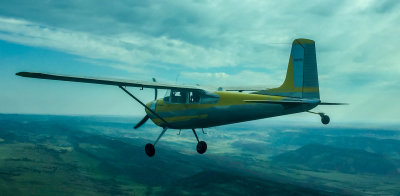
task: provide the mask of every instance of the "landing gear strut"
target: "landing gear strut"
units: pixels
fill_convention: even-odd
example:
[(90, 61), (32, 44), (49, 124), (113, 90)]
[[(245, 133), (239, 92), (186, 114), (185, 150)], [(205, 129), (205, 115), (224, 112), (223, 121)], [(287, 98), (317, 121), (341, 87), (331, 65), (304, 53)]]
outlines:
[(166, 127), (165, 127), (160, 134), (154, 143), (155, 144), (148, 143), (147, 145), (146, 143), (145, 150), (146, 154), (150, 157), (154, 156), (155, 154), (155, 147), (154, 147), (159, 140), (161, 138), (168, 128)]
[[(153, 157), (155, 154), (155, 146), (159, 140), (161, 138), (168, 128), (166, 127), (165, 127), (160, 134), (154, 143), (155, 144), (148, 143), (147, 145), (146, 143), (145, 150), (146, 153), (149, 157)], [(207, 149), (207, 146), (206, 142), (202, 141), (199, 141), (197, 134), (195, 130), (196, 129), (192, 129), (193, 132), (195, 136), (198, 143), (197, 144), (196, 149), (199, 154), (203, 154), (205, 153)]]
[(199, 141), (198, 137), (196, 133), (195, 129), (192, 129), (193, 132), (195, 136), (197, 141), (198, 141), (196, 148), (197, 152), (200, 154), (201, 154), (205, 153), (207, 149), (207, 145), (206, 142), (202, 141)]

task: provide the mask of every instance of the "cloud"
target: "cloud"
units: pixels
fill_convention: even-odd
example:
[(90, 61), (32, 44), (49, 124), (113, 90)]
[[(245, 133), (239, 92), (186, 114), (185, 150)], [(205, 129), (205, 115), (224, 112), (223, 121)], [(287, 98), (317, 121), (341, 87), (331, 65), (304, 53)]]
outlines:
[[(397, 51), (389, 42), (396, 40), (397, 31), (394, 24), (400, 19), (394, 8), (399, 6), (397, 1), (320, 1), (299, 3), (298, 1), (274, 2), (245, 1), (232, 4), (224, 1), (176, 1), (172, 2), (158, 1), (134, 2), (129, 1), (107, 2), (87, 1), (83, 4), (73, 0), (68, 2), (50, 1), (34, 4), (24, 0), (3, 2), (0, 12), (6, 17), (25, 22), (2, 30), (8, 36), (2, 35), (2, 39), (38, 46), (50, 47), (91, 58), (98, 58), (122, 62), (127, 67), (166, 67), (177, 66), (181, 68), (206, 69), (218, 67), (232, 67), (263, 68), (276, 71), (286, 64), (291, 42), (294, 38), (304, 37), (316, 40), (321, 64), (329, 63), (320, 70), (329, 70), (331, 75), (360, 69), (372, 71), (378, 69), (370, 62), (377, 62), (398, 70), (398, 66), (392, 64), (399, 59), (394, 55), (390, 56), (385, 53)], [(374, 46), (384, 44), (384, 48)]]
[(278, 86), (283, 83), (286, 71), (286, 65), (278, 74), (274, 73), (268, 73), (256, 72), (249, 70), (244, 70), (234, 74), (230, 74), (223, 72), (182, 72), (181, 76), (187, 80), (185, 81), (190, 81), (201, 82), (201, 84), (215, 86), (264, 86), (265, 88), (269, 88)]
[(144, 34), (136, 33), (121, 33), (112, 37), (103, 36), (84, 32), (71, 31), (66, 29), (54, 28), (23, 20), (8, 18), (0, 18), (0, 39), (27, 45), (50, 48), (89, 58), (112, 61), (125, 64), (124, 66), (120, 65), (114, 67), (130, 70), (132, 66), (142, 68), (145, 66), (157, 66), (157, 64), (176, 64), (189, 67), (210, 67), (229, 66), (234, 64), (232, 60), (228, 57), (230, 55), (216, 49), (207, 49), (184, 42), (178, 40), (170, 39), (164, 36), (160, 37), (150, 37)]
[[(90, 61), (100, 65), (142, 74), (148, 72), (157, 73), (161, 80), (170, 80), (180, 73), (185, 83), (227, 86), (232, 85), (262, 85), (270, 88), (281, 84), (285, 75), (292, 40), (301, 37), (316, 40), (318, 67), (322, 99), (330, 101), (344, 101), (356, 103), (344, 109), (325, 109), (333, 112), (335, 118), (345, 118), (357, 116), (361, 119), (368, 117), (365, 111), (379, 110), (380, 120), (387, 118), (395, 120), (394, 113), (400, 106), (390, 104), (400, 85), (400, 51), (398, 47), (400, 43), (398, 23), (400, 21), (399, 0), (377, 0), (301, 1), (291, 0), (282, 2), (248, 0), (237, 2), (217, 1), (194, 1), (180, 0), (171, 2), (158, 0), (146, 1), (103, 1), (89, 0), (84, 2), (73, 0), (67, 2), (52, 0), (36, 3), (27, 0), (3, 1), (0, 10), (0, 39), (25, 45), (49, 48), (81, 56), (83, 60)], [(373, 101), (379, 95), (379, 102)], [(346, 110), (352, 110), (350, 115)], [(383, 105), (384, 110), (378, 109)]]

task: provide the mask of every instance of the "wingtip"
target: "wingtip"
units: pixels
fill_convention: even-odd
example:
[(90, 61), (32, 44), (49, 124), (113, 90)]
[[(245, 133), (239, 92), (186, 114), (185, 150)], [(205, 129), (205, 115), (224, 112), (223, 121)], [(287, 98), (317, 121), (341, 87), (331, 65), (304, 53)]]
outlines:
[(24, 76), (26, 72), (18, 72), (14, 75), (20, 76)]
[(23, 77), (30, 77), (35, 73), (31, 72), (17, 72), (15, 75)]

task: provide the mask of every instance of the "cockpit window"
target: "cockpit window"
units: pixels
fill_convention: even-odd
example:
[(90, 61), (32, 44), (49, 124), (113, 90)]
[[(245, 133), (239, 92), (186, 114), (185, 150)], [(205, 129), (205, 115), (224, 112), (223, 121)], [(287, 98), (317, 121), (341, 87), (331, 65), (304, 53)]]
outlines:
[(195, 92), (191, 91), (190, 93), (189, 91), (189, 103), (199, 103), (200, 101), (200, 92)]
[(177, 90), (168, 90), (165, 95), (164, 99), (163, 99), (165, 103), (186, 104), (196, 104), (194, 103), (200, 104), (204, 104), (217, 103), (219, 99), (219, 95), (210, 92), (202, 91), (197, 91)]
[(186, 103), (187, 97), (187, 93), (186, 91), (172, 90), (171, 93), (171, 103)]
[(170, 98), (171, 90), (168, 89), (165, 94), (164, 98), (163, 99), (164, 102), (169, 103), (170, 102)]

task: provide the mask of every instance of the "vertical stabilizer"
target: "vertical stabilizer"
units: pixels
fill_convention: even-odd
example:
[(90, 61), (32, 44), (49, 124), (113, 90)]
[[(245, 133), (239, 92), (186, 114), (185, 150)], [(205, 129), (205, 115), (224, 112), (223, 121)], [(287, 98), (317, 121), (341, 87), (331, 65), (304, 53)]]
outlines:
[(258, 94), (263, 94), (283, 96), (301, 98), (310, 98), (318, 99), (320, 98), (319, 93), (318, 75), (317, 68), (316, 56), (315, 43), (313, 40), (305, 39), (297, 39), (293, 41), (288, 66), (286, 77), (283, 83), (280, 87), (276, 88), (269, 89), (256, 92)]

